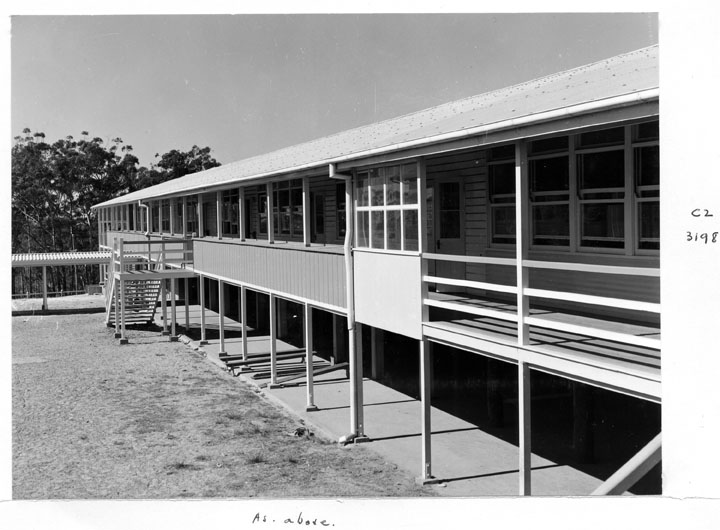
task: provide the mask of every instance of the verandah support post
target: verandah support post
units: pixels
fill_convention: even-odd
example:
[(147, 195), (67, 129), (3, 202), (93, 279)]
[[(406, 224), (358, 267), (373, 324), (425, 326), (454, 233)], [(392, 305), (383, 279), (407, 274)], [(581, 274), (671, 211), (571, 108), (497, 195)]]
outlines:
[(199, 283), (199, 290), (201, 315), (201, 337), (200, 346), (208, 344), (206, 337), (206, 330), (205, 307), (205, 280), (204, 276), (200, 275), (198, 279)]
[(216, 191), (216, 210), (217, 238), (222, 240), (223, 230), (222, 218), (223, 216), (223, 202), (222, 191)]
[(311, 229), (310, 194), (309, 177), (304, 177), (302, 181), (302, 200), (303, 222), (303, 242), (304, 246), (310, 246), (311, 242)]
[(306, 358), (306, 370), (307, 392), (307, 400), (306, 411), (314, 411), (318, 409), (314, 402), (314, 372), (313, 351), (314, 349), (312, 327), (313, 329), (312, 308), (310, 304), (305, 303), (305, 313), (304, 318)]
[(518, 346), (523, 347), (528, 344), (529, 336), (529, 326), (524, 322), (529, 315), (529, 299), (525, 292), (529, 285), (529, 273), (523, 262), (528, 259), (529, 239), (529, 186), (527, 170), (527, 150), (526, 143), (518, 140), (515, 147), (515, 178), (516, 200), (515, 206), (516, 210), (516, 271)]
[(245, 286), (241, 286), (240, 291), (240, 300), (241, 322), (241, 330), (242, 352), (243, 360), (247, 360), (247, 300), (247, 294)]
[(121, 277), (120, 282), (120, 300), (122, 305), (121, 308), (121, 331), (120, 344), (127, 344), (128, 340), (126, 334), (126, 282)]
[(516, 267), (518, 366), (518, 411), (519, 445), (519, 495), (531, 495), (531, 404), (530, 371), (529, 365), (523, 361), (522, 349), (529, 344), (529, 326), (525, 321), (529, 314), (529, 299), (525, 292), (529, 285), (529, 272), (523, 261), (528, 259), (529, 239), (529, 184), (527, 162), (527, 145), (523, 140), (515, 143), (516, 235)]
[(270, 331), (270, 346), (271, 368), (271, 376), (270, 387), (277, 384), (277, 350), (276, 337), (277, 333), (276, 310), (276, 297), (271, 293), (269, 296), (269, 315), (270, 319), (269, 323)]
[(167, 290), (166, 279), (161, 279), (161, 310), (163, 325), (162, 335), (166, 336), (170, 333), (168, 329), (167, 322)]
[(170, 281), (171, 289), (171, 330), (170, 341), (173, 342), (178, 341), (178, 338), (176, 330), (177, 315), (176, 308), (176, 300), (177, 288), (176, 290), (177, 279), (173, 277)]
[(353, 330), (350, 331), (349, 344), (351, 340), (355, 344), (354, 353), (351, 347), (350, 353), (354, 358), (354, 363), (351, 361), (351, 379), (354, 390), (351, 395), (351, 408), (354, 408), (354, 423), (357, 435), (356, 442), (361, 438), (367, 438), (364, 433), (363, 382), (363, 365), (362, 361), (363, 353), (362, 330), (362, 324), (356, 322)]
[(275, 231), (274, 222), (274, 208), (273, 185), (269, 181), (266, 185), (266, 211), (267, 221), (268, 241), (270, 244), (274, 244), (274, 229)]
[(219, 333), (220, 349), (219, 354), (224, 355), (226, 354), (225, 345), (225, 328), (224, 324), (225, 314), (224, 285), (223, 281), (218, 279), (218, 297), (219, 329)]
[(519, 469), (520, 473), (519, 488), (519, 495), (523, 496), (527, 496), (531, 495), (531, 400), (530, 367), (526, 362), (519, 360), (518, 365), (518, 410), (519, 432)]
[(186, 277), (184, 280), (184, 311), (185, 329), (186, 333), (188, 332), (190, 327), (189, 320), (189, 308), (190, 302), (189, 304), (190, 299), (189, 292), (189, 278)]
[(432, 360), (431, 354), (432, 346), (431, 341), (423, 339), (419, 341), (421, 415), (422, 464), (421, 475), (419, 481), (424, 484), (438, 482), (432, 474), (431, 433), (431, 389), (432, 383), (430, 367)]
[(42, 310), (47, 310), (48, 308), (47, 284), (47, 267), (43, 265), (42, 269), (43, 285), (43, 297)]
[(246, 237), (245, 235), (247, 229), (245, 221), (245, 188), (240, 186), (238, 197), (238, 229), (239, 233), (238, 235), (241, 242), (244, 242)]

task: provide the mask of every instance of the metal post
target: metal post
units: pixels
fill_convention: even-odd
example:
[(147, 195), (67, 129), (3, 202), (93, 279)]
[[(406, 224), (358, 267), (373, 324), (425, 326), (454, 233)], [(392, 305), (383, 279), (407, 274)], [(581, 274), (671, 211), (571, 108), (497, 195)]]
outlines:
[(363, 356), (362, 324), (356, 322), (354, 328), (349, 330), (349, 343), (354, 342), (355, 347), (350, 349), (350, 353), (354, 358), (354, 363), (351, 361), (351, 378), (354, 388), (351, 392), (354, 396), (355, 405), (354, 407), (355, 427), (354, 431), (357, 436), (355, 440), (357, 442), (367, 439), (364, 432), (364, 415), (363, 384), (363, 364), (362, 360)]
[(529, 184), (527, 170), (527, 147), (525, 142), (519, 140), (515, 146), (515, 150), (516, 226), (516, 274), (517, 296), (517, 324), (518, 346), (527, 346), (529, 339), (529, 327), (524, 321), (529, 315), (529, 299), (524, 292), (529, 286), (529, 275), (527, 267), (522, 262), (528, 258), (529, 238)]
[(43, 265), (42, 269), (43, 283), (43, 297), (42, 310), (47, 310), (48, 308), (47, 284), (47, 267)]
[(267, 205), (266, 209), (267, 213), (267, 219), (268, 241), (270, 244), (274, 243), (274, 203), (273, 190), (272, 183), (268, 182), (266, 185), (266, 195)]
[(270, 382), (271, 386), (277, 384), (277, 353), (276, 336), (277, 332), (276, 313), (276, 300), (275, 295), (271, 294), (269, 295), (270, 331), (270, 344), (271, 366), (271, 380)]
[(222, 280), (218, 280), (218, 302), (219, 324), (219, 328), (220, 354), (222, 355), (226, 354), (225, 345), (225, 337), (224, 316), (225, 310), (224, 305), (224, 283)]
[(519, 495), (523, 496), (527, 496), (531, 495), (531, 400), (530, 369), (528, 364), (520, 360), (518, 363), (518, 414), (519, 436)]
[(198, 279), (199, 283), (200, 306), (201, 310), (201, 338), (200, 345), (204, 345), (208, 344), (206, 337), (205, 307), (205, 285), (204, 276), (200, 275)]
[(122, 304), (121, 313), (121, 331), (120, 344), (127, 344), (128, 340), (126, 334), (126, 296), (125, 294), (126, 284), (125, 280), (121, 278), (119, 281), (120, 283), (120, 300)]
[(166, 280), (162, 278), (161, 283), (161, 304), (162, 314), (163, 328), (162, 335), (166, 336), (170, 334), (167, 327), (167, 291)]
[(239, 188), (238, 209), (238, 225), (239, 237), (240, 241), (245, 241), (245, 235), (247, 228), (245, 225), (245, 190), (244, 186)]
[(430, 375), (431, 353), (431, 343), (427, 339), (423, 339), (419, 342), (420, 364), (420, 383), (421, 405), (421, 427), (422, 449), (422, 458), (421, 483), (429, 483), (435, 481), (432, 472), (431, 437), (431, 387), (432, 383)]
[(246, 295), (247, 295), (245, 286), (241, 286), (240, 303), (241, 318), (242, 352), (243, 360), (247, 360), (248, 356), (247, 347), (247, 300)]
[(310, 194), (309, 177), (304, 177), (302, 181), (302, 196), (303, 218), (303, 240), (304, 246), (310, 246), (311, 242), (311, 232), (310, 199)]
[(313, 326), (312, 313), (312, 308), (309, 303), (305, 303), (305, 317), (304, 321), (305, 327), (306, 368), (307, 392), (307, 402), (306, 411), (314, 411), (318, 409), (314, 402), (314, 371), (313, 352), (314, 348), (313, 343), (313, 335), (312, 330)]
[(186, 277), (184, 280), (184, 299), (185, 329), (186, 333), (190, 330), (189, 318), (189, 299), (190, 301), (189, 292), (189, 278)]
[(170, 280), (171, 292), (171, 330), (170, 341), (173, 342), (178, 341), (178, 338), (176, 328), (177, 317), (176, 306), (176, 296), (177, 292), (176, 288), (177, 280), (175, 277)]
[(222, 240), (223, 230), (222, 222), (223, 214), (223, 200), (221, 191), (216, 191), (216, 210), (217, 238)]

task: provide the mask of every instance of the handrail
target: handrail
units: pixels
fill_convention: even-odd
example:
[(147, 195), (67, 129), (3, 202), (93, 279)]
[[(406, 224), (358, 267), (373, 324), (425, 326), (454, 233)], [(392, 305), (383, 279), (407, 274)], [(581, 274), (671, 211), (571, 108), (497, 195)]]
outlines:
[(590, 494), (594, 496), (601, 495), (618, 495), (625, 492), (636, 483), (661, 461), (661, 450), (662, 446), (661, 433), (654, 438), (617, 471), (595, 490)]
[[(563, 291), (524, 287), (519, 294), (526, 299), (532, 297), (623, 309), (627, 310), (660, 314), (661, 304), (628, 299), (608, 297)], [(658, 338), (640, 337), (627, 333), (603, 330), (546, 319), (527, 316), (524, 322), (535, 326), (602, 338), (610, 340), (659, 350), (661, 342)], [(522, 260), (522, 267), (554, 270), (649, 277), (659, 277), (660, 269), (652, 268), (529, 260)], [(512, 294), (518, 292), (518, 286), (454, 278), (448, 278), (426, 274), (421, 277), (421, 282)], [(471, 256), (423, 253), (421, 259), (479, 264), (503, 265), (518, 267), (518, 261), (514, 258), (494, 258), (482, 256)], [(422, 303), (427, 306), (438, 307), (475, 315), (518, 321), (516, 311), (512, 319), (505, 314), (499, 315), (491, 309), (425, 298)]]

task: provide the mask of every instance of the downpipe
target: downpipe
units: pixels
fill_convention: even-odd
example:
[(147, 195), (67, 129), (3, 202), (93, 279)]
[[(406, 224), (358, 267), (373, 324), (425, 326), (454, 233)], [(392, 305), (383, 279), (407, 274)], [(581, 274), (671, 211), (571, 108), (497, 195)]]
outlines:
[(338, 174), (334, 164), (330, 164), (329, 171), (330, 178), (341, 179), (345, 181), (346, 223), (344, 246), (344, 258), (346, 277), (347, 318), (350, 373), (350, 404), (351, 418), (350, 433), (340, 437), (338, 441), (339, 445), (344, 445), (370, 440), (364, 433), (362, 402), (362, 378), (361, 374), (362, 366), (357, 358), (356, 337), (356, 328), (354, 302), (354, 267), (352, 249), (352, 243), (354, 234), (353, 211), (353, 199), (352, 176), (347, 174)]

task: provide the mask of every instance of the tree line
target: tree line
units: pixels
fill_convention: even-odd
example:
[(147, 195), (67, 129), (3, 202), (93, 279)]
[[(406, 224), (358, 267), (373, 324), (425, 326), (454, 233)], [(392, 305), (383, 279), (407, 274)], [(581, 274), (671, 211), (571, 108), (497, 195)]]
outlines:
[[(28, 253), (90, 251), (98, 249), (98, 229), (96, 216), (92, 206), (124, 194), (220, 165), (211, 154), (210, 147), (199, 148), (195, 144), (188, 152), (174, 149), (162, 155), (155, 154), (156, 162), (147, 167), (140, 166), (131, 146), (118, 137), (106, 144), (100, 137), (90, 137), (88, 131), (82, 131), (79, 139), (67, 136), (52, 143), (46, 142), (44, 133), (25, 128), (14, 140), (11, 155), (12, 174), (11, 195), (12, 221), (11, 253)], [(73, 267), (53, 267), (48, 276), (48, 290), (57, 292), (82, 289), (85, 285), (99, 282), (96, 268), (83, 267), (79, 279)], [(42, 280), (41, 271), (21, 268), (13, 271), (13, 294), (25, 292), (37, 292), (37, 286)]]

